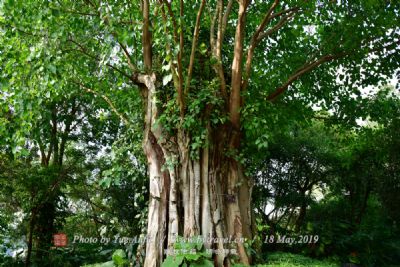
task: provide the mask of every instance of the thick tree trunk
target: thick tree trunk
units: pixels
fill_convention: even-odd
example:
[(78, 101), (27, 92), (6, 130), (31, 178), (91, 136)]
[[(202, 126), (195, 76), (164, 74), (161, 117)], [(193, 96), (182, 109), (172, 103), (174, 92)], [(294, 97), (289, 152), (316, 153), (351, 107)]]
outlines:
[[(251, 186), (243, 173), (241, 165), (233, 159), (225, 156), (229, 136), (227, 126), (213, 131), (209, 128), (209, 146), (190, 152), (191, 137), (182, 130), (178, 130), (176, 136), (166, 136), (160, 125), (155, 123), (160, 113), (156, 105), (156, 93), (155, 77), (151, 75), (146, 75), (141, 78), (147, 89), (147, 96), (145, 126), (145, 135), (143, 145), (144, 151), (147, 157), (150, 182), (150, 197), (148, 213), (146, 256), (144, 266), (149, 267), (160, 266), (165, 256), (163, 250), (173, 248), (176, 236), (191, 237), (200, 235), (206, 240), (210, 237), (217, 238), (217, 242), (205, 243), (204, 247), (219, 250), (214, 256), (215, 266), (230, 266), (228, 258), (234, 248), (241, 263), (250, 264), (243, 242), (244, 238), (251, 238), (251, 212), (250, 208)], [(224, 238), (232, 242), (227, 242)]]
[(35, 260), (41, 263), (46, 263), (48, 260), (49, 249), (50, 249), (52, 242), (52, 236), (55, 232), (56, 200), (52, 198), (41, 205), (37, 217), (35, 233), (36, 235), (36, 242), (35, 249), (36, 247)]
[(152, 128), (156, 121), (157, 115), (155, 88), (155, 77), (150, 75), (146, 75), (142, 77), (142, 82), (147, 86), (148, 101), (146, 105), (145, 132), (143, 146), (145, 153), (147, 157), (150, 183), (149, 189), (150, 193), (148, 216), (147, 240), (145, 266), (159, 266), (163, 257), (163, 251), (166, 235), (167, 237), (167, 220), (168, 210), (167, 212), (168, 203), (169, 181), (168, 173), (161, 170), (165, 161), (162, 149), (158, 143), (154, 131), (157, 135), (157, 130)]
[(296, 221), (295, 226), (295, 232), (300, 232), (302, 226), (306, 215), (307, 207), (307, 203), (305, 199), (304, 198), (301, 204), (299, 214)]

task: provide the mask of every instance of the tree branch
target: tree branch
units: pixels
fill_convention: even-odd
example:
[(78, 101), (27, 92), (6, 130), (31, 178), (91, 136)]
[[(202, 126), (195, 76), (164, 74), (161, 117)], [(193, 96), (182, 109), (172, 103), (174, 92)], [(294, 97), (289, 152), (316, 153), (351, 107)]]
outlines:
[(295, 7), (290, 8), (283, 10), (282, 10), (278, 12), (273, 13), (270, 18), (270, 21), (273, 20), (273, 19), (278, 17), (287, 13), (294, 12), (294, 11), (296, 12), (300, 10), (301, 9), (297, 6)]
[[(264, 18), (253, 35), (247, 52), (247, 56), (245, 66), (245, 73), (242, 86), (243, 91), (247, 89), (249, 79), (251, 70), (251, 66), (254, 53), (256, 47), (262, 39), (268, 36), (277, 31), (285, 25), (294, 15), (300, 8), (296, 7), (284, 10), (277, 13), (272, 13), (277, 6), (280, 0), (275, 0), (265, 15)], [(265, 27), (272, 19), (276, 17), (288, 13), (286, 16), (282, 17), (278, 23), (271, 28), (264, 32), (263, 32)]]
[(273, 27), (265, 32), (264, 32), (260, 34), (259, 35), (257, 39), (258, 42), (262, 40), (264, 38), (270, 35), (278, 30), (284, 26), (294, 15), (297, 11), (294, 11), (281, 18), (281, 20)]
[[(183, 94), (183, 82), (181, 62), (178, 53), (178, 59), (177, 57), (178, 65), (177, 67), (175, 63), (174, 65), (174, 60), (170, 60), (169, 62), (174, 83), (175, 87), (176, 88), (178, 93), (177, 96), (177, 102), (180, 109), (180, 114), (182, 118), (184, 115), (184, 110), (185, 108)], [(167, 17), (165, 13), (164, 6), (161, 6), (161, 12), (164, 23), (164, 30), (167, 35), (169, 32), (167, 25)], [(172, 58), (173, 58), (173, 54), (171, 50), (170, 44), (167, 41), (165, 44), (167, 52), (168, 55)], [(161, 5), (162, 4), (164, 3), (160, 1)], [(177, 43), (178, 39), (176, 39)], [(175, 74), (178, 73), (178, 75)]]
[(235, 36), (234, 55), (232, 63), (231, 71), (232, 75), (231, 84), (231, 90), (229, 107), (230, 115), (230, 119), (232, 126), (236, 129), (240, 129), (240, 114), (239, 110), (241, 103), (241, 94), (242, 72), (242, 66), (243, 50), (244, 38), (245, 22), (246, 12), (248, 5), (250, 1), (246, 0), (241, 0), (243, 1), (239, 1), (239, 5), (238, 18), (236, 28)]
[(85, 2), (86, 2), (95, 9), (98, 9), (98, 6), (96, 4), (89, 0), (85, 0)]
[[(303, 75), (309, 72), (324, 63), (350, 55), (353, 51), (345, 51), (347, 52), (342, 52), (335, 55), (325, 55), (314, 61), (309, 63), (306, 63), (290, 76), (286, 82), (269, 95), (265, 98), (270, 101), (274, 101), (277, 97), (286, 91), (289, 86)], [(379, 51), (383, 51), (389, 49), (397, 47), (400, 43), (400, 41), (395, 41), (395, 42), (379, 47), (369, 49), (368, 54)], [(363, 45), (368, 45), (367, 43)]]
[[(58, 123), (58, 112), (57, 105), (54, 105), (51, 112), (51, 122), (52, 126), (51, 135), (50, 145), (53, 149), (53, 159), (54, 165), (56, 165), (58, 161), (59, 155), (58, 133), (58, 129), (57, 125)], [(48, 158), (48, 163), (50, 160), (50, 155)]]
[(162, 0), (162, 4), (164, 4), (167, 8), (168, 14), (171, 18), (173, 27), (174, 39), (176, 43), (179, 43), (179, 40), (177, 28), (177, 23), (175, 17), (175, 16), (172, 10), (171, 3), (167, 0)]
[[(227, 26), (228, 19), (232, 9), (233, 3), (234, 2), (233, 0), (229, 0), (225, 13), (224, 12), (221, 28), (221, 40), (223, 40)], [(222, 8), (221, 11), (222, 13)]]
[[(215, 71), (218, 76), (220, 84), (220, 90), (223, 98), (227, 101), (228, 96), (227, 94), (225, 77), (222, 62), (222, 43), (224, 31), (223, 28), (224, 23), (223, 12), (223, 0), (218, 0), (217, 5), (214, 16), (212, 22), (210, 34), (210, 42), (213, 56), (218, 60), (213, 67)], [(218, 17), (218, 25), (217, 40), (215, 41), (214, 33), (215, 23)]]
[(83, 89), (88, 92), (100, 97), (104, 99), (106, 103), (110, 106), (111, 110), (123, 121), (125, 125), (129, 125), (130, 123), (128, 119), (121, 113), (120, 113), (110, 99), (105, 95), (101, 94), (98, 92), (90, 88), (89, 88), (82, 83), (78, 81), (74, 81), (74, 83), (75, 83), (81, 87)]
[[(177, 82), (178, 100), (178, 104), (180, 107), (180, 113), (183, 118), (183, 114), (184, 116), (185, 103), (183, 95), (183, 70), (182, 63), (183, 53), (183, 49), (184, 43), (182, 22), (183, 16), (183, 0), (180, 1), (180, 15), (181, 29), (179, 34), (178, 36), (177, 23), (171, 7), (171, 3), (166, 0), (163, 0), (164, 5), (167, 7), (168, 13), (171, 18), (173, 23), (173, 27), (175, 43), (180, 45), (179, 46), (179, 52), (177, 56), (177, 69), (178, 77)], [(171, 73), (175, 76), (175, 72)], [(172, 58), (172, 52), (171, 54), (170, 52), (171, 56)], [(166, 21), (166, 18), (163, 19)]]
[(305, 74), (322, 64), (344, 56), (345, 54), (341, 55), (327, 55), (323, 56), (316, 60), (310, 63), (306, 63), (290, 76), (286, 82), (275, 90), (275, 91), (268, 96), (267, 95), (267, 100), (272, 101), (275, 99), (284, 92), (285, 92), (288, 87), (295, 81)]
[(37, 141), (39, 148), (41, 156), (41, 162), (42, 166), (46, 166), (47, 164), (47, 158), (45, 153), (45, 149), (41, 141), (40, 136), (38, 136)]
[(52, 10), (54, 10), (68, 13), (77, 15), (86, 16), (95, 17), (93, 16), (98, 16), (98, 14), (94, 13), (78, 11), (74, 10), (67, 9), (63, 9), (52, 7), (49, 8)]
[(183, 61), (182, 63), (183, 58), (184, 42), (184, 38), (183, 23), (184, 7), (183, 0), (180, 0), (180, 23), (179, 42), (179, 46), (178, 61), (178, 65), (179, 85), (179, 92), (178, 92), (181, 96), (183, 105), (183, 109), (181, 112), (182, 117), (183, 115), (184, 107), (185, 103), (183, 98), (183, 79), (184, 81), (183, 72)]
[[(221, 5), (217, 4), (214, 14), (211, 20), (210, 31), (210, 46), (212, 49), (213, 51), (215, 48), (215, 23), (217, 20), (218, 15), (220, 11), (219, 9)], [(210, 12), (211, 14), (211, 9)]]
[(136, 68), (131, 61), (131, 57), (126, 47), (116, 38), (117, 41), (119, 45), (123, 51), (125, 58), (127, 59), (128, 65), (132, 72), (136, 72), (137, 71)]
[(251, 39), (249, 47), (247, 52), (247, 56), (245, 66), (245, 75), (243, 81), (242, 89), (246, 91), (248, 84), (248, 80), (250, 75), (252, 59), (254, 54), (254, 51), (256, 47), (259, 42), (259, 36), (264, 29), (265, 27), (271, 19), (271, 15), (273, 11), (277, 6), (279, 2), (279, 0), (275, 0), (271, 6), (266, 13), (262, 21), (259, 26), (258, 26)]
[(142, 9), (143, 17), (142, 38), (143, 42), (143, 54), (145, 70), (146, 72), (151, 71), (152, 67), (152, 54), (151, 41), (150, 22), (150, 18), (149, 14), (150, 6), (149, 0), (143, 0), (143, 5)]
[(275, 0), (269, 9), (266, 13), (262, 21), (258, 27), (257, 28), (254, 34), (253, 33), (251, 44), (254, 44), (258, 38), (260, 34), (271, 19), (271, 15), (273, 11), (277, 6), (279, 2), (279, 0)]
[[(99, 57), (88, 52), (86, 47), (83, 46), (83, 45), (72, 39), (69, 39), (67, 40), (74, 44), (79, 48), (75, 50), (95, 60), (96, 61), (100, 61)], [(130, 75), (126, 73), (120, 69), (114, 66), (109, 63), (106, 63), (105, 65), (110, 68), (116, 71), (136, 84), (139, 85), (139, 83), (137, 79), (134, 78), (137, 76), (133, 75)]]
[[(128, 65), (132, 72), (134, 73), (138, 70), (137, 69), (134, 65), (131, 60), (131, 56), (126, 47), (118, 40), (118, 36), (116, 32), (115, 31), (111, 31), (111, 34), (115, 39), (118, 44), (122, 50), (124, 55), (127, 60)], [(96, 8), (95, 7), (95, 5), (89, 1), (87, 1), (91, 7), (92, 6), (95, 10), (98, 10), (98, 15), (105, 25), (109, 26), (110, 25), (109, 21), (108, 16), (102, 16), (101, 11)]]
[(188, 73), (186, 83), (185, 91), (185, 95), (187, 95), (188, 94), (190, 85), (193, 68), (194, 64), (196, 49), (197, 42), (199, 37), (200, 24), (200, 20), (203, 12), (206, 1), (202, 0), (197, 14), (195, 27), (193, 35), (192, 47), (191, 49), (190, 60), (188, 68)]
[[(184, 36), (183, 25), (184, 7), (183, 0), (180, 0), (180, 31), (179, 35), (180, 39), (180, 43), (179, 58), (181, 62), (181, 66), (182, 64), (183, 53), (184, 47)], [(182, 75), (182, 71), (184, 70), (181, 70), (181, 74), (179, 75)], [(183, 81), (183, 76), (182, 79)]]
[(78, 107), (76, 103), (75, 98), (72, 103), (72, 106), (71, 111), (67, 116), (65, 123), (65, 128), (61, 135), (61, 140), (60, 144), (59, 153), (58, 166), (62, 166), (64, 154), (65, 154), (65, 148), (68, 138), (69, 135), (72, 129), (71, 127), (72, 123), (77, 111), (78, 111)]

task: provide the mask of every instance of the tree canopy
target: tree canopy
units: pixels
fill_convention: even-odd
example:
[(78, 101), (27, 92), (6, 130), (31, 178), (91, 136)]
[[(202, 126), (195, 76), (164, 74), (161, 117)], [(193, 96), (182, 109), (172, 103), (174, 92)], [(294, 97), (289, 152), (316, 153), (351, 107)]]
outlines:
[[(399, 103), (398, 85), (392, 87), (388, 82), (399, 74), (400, 2), (392, 0), (319, 1), (293, 0), (132, 1), (4, 0), (0, 2), (0, 180), (2, 190), (0, 225), (6, 243), (18, 247), (18, 242), (9, 242), (13, 237), (25, 244), (25, 265), (35, 264), (53, 266), (72, 256), (74, 251), (63, 250), (63, 256), (52, 250), (51, 237), (57, 230), (109, 238), (115, 234), (146, 235), (150, 241), (127, 248), (128, 256), (118, 250), (112, 257), (116, 266), (135, 260), (145, 266), (176, 266), (180, 264), (230, 266), (238, 263), (246, 265), (263, 261), (255, 251), (283, 249), (315, 256), (337, 256), (344, 261), (355, 258), (363, 264), (385, 264), (377, 255), (369, 256), (363, 242), (378, 216), (386, 218), (380, 226), (391, 229), (384, 247), (390, 251), (387, 262), (395, 262), (399, 215), (394, 208), (398, 201), (398, 133)], [(320, 242), (309, 246), (269, 247), (259, 243), (266, 235), (321, 234)], [(247, 239), (246, 242), (225, 243), (221, 241), (187, 245), (198, 252), (195, 257), (167, 255), (169, 250), (187, 248), (175, 240), (179, 235), (185, 238), (204, 237)], [(324, 215), (341, 218), (342, 228), (319, 218)], [(93, 263), (97, 257), (70, 260), (71, 265)], [(105, 260), (117, 246), (110, 245), (98, 260)], [(341, 231), (341, 243), (331, 244), (335, 231)], [(20, 231), (11, 237), (12, 228)], [(375, 231), (369, 238), (379, 238)], [(82, 223), (82, 230), (73, 229)]]

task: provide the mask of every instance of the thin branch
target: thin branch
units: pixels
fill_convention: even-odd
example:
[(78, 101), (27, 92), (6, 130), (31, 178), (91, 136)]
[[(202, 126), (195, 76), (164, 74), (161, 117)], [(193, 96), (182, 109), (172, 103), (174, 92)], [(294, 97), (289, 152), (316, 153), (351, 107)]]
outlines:
[(273, 11), (277, 6), (279, 2), (279, 0), (275, 0), (269, 9), (266, 13), (262, 21), (253, 35), (251, 43), (255, 43), (258, 38), (260, 34), (271, 19), (271, 15)]
[[(220, 87), (223, 98), (227, 99), (227, 95), (226, 84), (223, 66), (222, 61), (222, 50), (223, 36), (225, 31), (223, 26), (227, 24), (224, 24), (223, 9), (223, 0), (219, 0), (219, 6), (218, 25), (219, 25), (217, 35), (217, 41), (215, 55), (218, 61), (216, 67), (220, 82)], [(229, 11), (228, 11), (224, 14), (227, 15)]]
[[(48, 39), (50, 37), (46, 34), (39, 34), (25, 31), (19, 28), (18, 29), (16, 25), (12, 25), (8, 23), (0, 22), (0, 26), (8, 27), (12, 29), (25, 35), (31, 36), (39, 38), (44, 38)], [(32, 30), (36, 30), (38, 29), (34, 29)]]
[(216, 54), (219, 59), (221, 57), (222, 41), (222, 34), (223, 16), (223, 0), (219, 0), (218, 3), (218, 7), (217, 9), (219, 10), (218, 19), (218, 28), (217, 37), (216, 50)]
[(73, 10), (67, 9), (61, 9), (53, 7), (50, 7), (51, 10), (54, 10), (68, 13), (73, 14), (84, 16), (92, 16), (90, 17), (98, 16), (98, 14), (96, 13), (85, 12)]
[[(272, 13), (275, 8), (277, 7), (279, 0), (275, 0), (266, 14), (264, 18), (253, 35), (247, 53), (245, 68), (245, 75), (243, 81), (242, 88), (244, 92), (247, 88), (250, 74), (251, 70), (251, 66), (254, 53), (256, 47), (262, 39), (268, 36), (282, 28), (300, 9), (297, 7), (292, 8), (276, 13)], [(276, 24), (271, 28), (264, 32), (263, 33), (265, 26), (274, 18), (279, 16), (275, 14), (282, 15), (288, 13), (287, 15), (282, 17), (277, 24)]]
[[(178, 55), (178, 68), (175, 63), (174, 65), (174, 60), (170, 60), (169, 62), (174, 83), (175, 88), (176, 88), (178, 93), (177, 96), (177, 101), (178, 105), (180, 108), (180, 114), (182, 118), (184, 115), (184, 110), (183, 89), (182, 70), (179, 66), (179, 53)], [(167, 17), (164, 8), (164, 6), (161, 6), (161, 12), (164, 24), (164, 31), (168, 36), (169, 32), (167, 25)], [(173, 53), (172, 53), (170, 44), (167, 42), (165, 44), (167, 53), (172, 59), (173, 57)], [(160, 3), (162, 4), (161, 0)], [(178, 75), (175, 74), (178, 73)]]
[(71, 111), (67, 116), (65, 123), (65, 127), (63, 132), (61, 134), (61, 140), (60, 144), (59, 153), (58, 166), (62, 166), (64, 154), (65, 154), (65, 147), (70, 133), (72, 128), (71, 127), (73, 121), (77, 112), (78, 112), (78, 105), (75, 100), (72, 103)]
[(162, 2), (167, 8), (168, 14), (170, 17), (172, 21), (174, 37), (175, 42), (178, 43), (179, 41), (178, 42), (179, 36), (178, 38), (177, 23), (175, 17), (175, 16), (172, 10), (171, 3), (167, 0), (162, 0)]
[[(215, 9), (214, 15), (213, 16), (211, 20), (210, 31), (210, 45), (212, 49), (213, 50), (214, 50), (215, 44), (215, 23), (217, 19), (218, 15), (220, 11), (219, 10), (220, 5), (217, 5)], [(210, 9), (210, 13), (212, 12)]]
[[(229, 0), (226, 10), (223, 17), (221, 28), (221, 38), (223, 41), (225, 33), (227, 26), (228, 19), (232, 9), (233, 3), (234, 2), (233, 0)], [(222, 13), (222, 10), (221, 11)]]
[[(136, 68), (133, 64), (131, 60), (131, 56), (126, 47), (118, 40), (118, 36), (116, 32), (114, 31), (112, 31), (111, 34), (115, 39), (122, 50), (124, 55), (127, 60), (128, 65), (132, 72), (136, 72), (137, 69)], [(110, 24), (107, 17), (102, 17), (101, 14), (99, 14), (102, 19), (103, 20), (105, 25), (109, 26)]]
[[(178, 73), (177, 78), (176, 85), (178, 93), (177, 100), (180, 107), (180, 114), (183, 118), (184, 113), (185, 105), (183, 94), (183, 66), (182, 68), (183, 48), (184, 43), (183, 34), (183, 29), (181, 23), (181, 30), (178, 36), (177, 23), (175, 17), (172, 10), (171, 3), (166, 0), (162, 0), (162, 2), (167, 8), (168, 13), (172, 20), (173, 24), (174, 37), (175, 43), (179, 43), (179, 52), (177, 56), (177, 67), (176, 69), (171, 59), (171, 63), (172, 71), (172, 76), (176, 76), (174, 69)], [(183, 1), (181, 0), (180, 3), (180, 14), (181, 18), (180, 22), (182, 22), (183, 12)], [(166, 20), (165, 11), (161, 9), (164, 21), (166, 25)], [(167, 49), (172, 58), (171, 49), (167, 43)]]
[(129, 125), (130, 123), (128, 119), (121, 113), (119, 112), (111, 100), (105, 95), (101, 94), (98, 92), (90, 88), (89, 88), (82, 83), (80, 82), (76, 82), (76, 81), (74, 82), (80, 86), (80, 87), (86, 91), (102, 98), (103, 98), (110, 107), (115, 114), (123, 121), (125, 125)]
[[(99, 57), (88, 52), (86, 47), (83, 46), (83, 45), (72, 39), (68, 39), (68, 41), (69, 41), (76, 45), (79, 49), (74, 50), (77, 51), (97, 61), (100, 61)], [(114, 66), (109, 63), (106, 63), (105, 65), (110, 68), (116, 71), (125, 77), (129, 79), (136, 84), (139, 84), (137, 80), (136, 78), (135, 80), (135, 75), (130, 75), (126, 73), (120, 69)]]
[(200, 21), (204, 8), (206, 1), (202, 0), (200, 7), (197, 14), (195, 27), (193, 35), (192, 47), (190, 56), (190, 60), (188, 68), (188, 72), (185, 90), (185, 95), (187, 95), (188, 94), (190, 85), (193, 68), (194, 64), (196, 49), (197, 43), (199, 36), (200, 25)]
[[(181, 62), (183, 57), (184, 43), (184, 38), (183, 23), (184, 9), (184, 5), (183, 0), (180, 0), (180, 35), (180, 46), (179, 55)], [(182, 78), (183, 80), (183, 77)]]
[(280, 11), (272, 14), (270, 18), (270, 20), (274, 20), (273, 19), (285, 14), (288, 13), (295, 11), (299, 11), (300, 8), (297, 6), (295, 7), (294, 7), (283, 10)]
[(295, 81), (305, 74), (322, 64), (344, 56), (345, 54), (341, 55), (327, 55), (323, 56), (316, 60), (310, 63), (306, 63), (290, 76), (286, 82), (275, 90), (275, 91), (268, 96), (267, 95), (267, 100), (272, 101), (275, 99), (284, 92), (285, 92), (288, 87)]
[[(217, 40), (215, 55), (216, 53), (217, 57), (221, 57), (222, 41), (223, 43), (225, 33), (226, 31), (228, 19), (233, 5), (233, 0), (229, 1), (226, 9), (224, 13), (223, 10), (223, 0), (219, 0), (217, 3), (217, 6), (214, 18), (213, 17), (214, 23), (213, 21), (214, 25), (217, 18), (218, 16), (218, 25)], [(214, 30), (212, 30), (212, 34), (214, 34)], [(214, 45), (215, 40), (212, 44)]]
[[(228, 97), (226, 89), (226, 84), (224, 72), (222, 62), (222, 52), (221, 54), (223, 35), (223, 11), (222, 13), (223, 7), (223, 0), (219, 0), (212, 20), (210, 34), (210, 43), (213, 55), (217, 60), (213, 67), (215, 71), (218, 76), (220, 84), (220, 89), (223, 99), (227, 99)], [(218, 17), (218, 26), (217, 41), (215, 41), (214, 31), (215, 25)]]
[(37, 143), (38, 143), (41, 156), (41, 164), (44, 166), (48, 165), (47, 164), (47, 159), (45, 151), (45, 149), (42, 142), (41, 141), (40, 136), (39, 135), (37, 139)]
[[(274, 101), (277, 97), (286, 91), (289, 86), (303, 75), (309, 72), (324, 63), (334, 60), (339, 59), (352, 54), (352, 53), (356, 51), (348, 51), (333, 55), (325, 55), (314, 61), (309, 63), (306, 63), (290, 76), (286, 82), (265, 98), (270, 101)], [(394, 48), (400, 44), (400, 41), (395, 41), (395, 42), (385, 45), (381, 47), (374, 48), (369, 50), (367, 54)], [(369, 44), (364, 44), (367, 45)]]
[[(111, 34), (115, 39), (122, 50), (124, 55), (128, 62), (128, 66), (134, 74), (137, 70), (137, 69), (131, 60), (131, 56), (126, 47), (118, 40), (118, 36), (116, 32), (112, 30)], [(102, 16), (102, 15), (99, 9), (98, 14), (97, 14), (104, 23), (105, 25), (109, 26), (110, 24), (108, 18), (108, 16)], [(97, 10), (96, 6), (90, 1), (87, 1), (89, 4), (91, 6)]]
[(250, 74), (253, 55), (254, 55), (254, 51), (256, 47), (259, 42), (259, 35), (263, 32), (265, 27), (271, 19), (271, 15), (273, 11), (277, 6), (279, 2), (279, 0), (275, 0), (271, 6), (266, 13), (262, 21), (257, 28), (252, 37), (250, 43), (247, 53), (247, 55), (245, 67), (245, 73), (243, 81), (242, 89), (245, 90), (247, 89), (248, 82)]
[(95, 9), (96, 9), (97, 11), (98, 7), (96, 4), (89, 0), (85, 0), (85, 2), (86, 2)]
[(281, 20), (273, 27), (265, 32), (260, 34), (257, 39), (258, 42), (262, 40), (264, 38), (270, 35), (275, 32), (281, 28), (293, 17), (296, 12), (295, 10), (287, 15), (281, 18)]
[(183, 79), (184, 81), (183, 72), (183, 60), (184, 40), (183, 21), (184, 9), (184, 5), (183, 0), (180, 0), (180, 22), (179, 43), (178, 64), (179, 85), (179, 86), (178, 94), (182, 95), (180, 96), (182, 103), (181, 117), (182, 116), (183, 116), (185, 104), (185, 102), (183, 94)]
[(77, 126), (81, 124), (85, 118), (83, 115), (81, 118), (79, 118), (75, 119), (75, 123), (71, 126), (71, 132), (75, 130), (77, 127)]
[(127, 59), (128, 65), (132, 72), (136, 72), (137, 71), (136, 68), (131, 61), (131, 57), (126, 47), (120, 42), (119, 42), (117, 38), (116, 38), (119, 45), (123, 51), (125, 58)]
[(134, 25), (138, 25), (142, 26), (143, 24), (143, 22), (141, 21), (136, 21), (135, 19), (135, 21), (131, 19), (127, 20), (123, 20), (115, 21), (112, 23), (119, 25), (127, 25), (131, 26)]

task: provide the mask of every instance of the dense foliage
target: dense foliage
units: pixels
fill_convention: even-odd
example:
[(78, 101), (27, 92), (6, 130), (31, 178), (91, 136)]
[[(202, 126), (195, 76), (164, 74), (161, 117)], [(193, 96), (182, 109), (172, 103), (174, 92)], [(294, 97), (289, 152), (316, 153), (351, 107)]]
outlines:
[[(272, 0), (196, 1), (0, 0), (0, 266), (143, 266), (146, 253), (162, 266), (200, 266), (254, 264), (259, 266), (330, 266), (345, 263), (367, 266), (396, 266), (400, 261), (400, 97), (398, 85), (400, 58), (400, 2), (383, 0), (335, 1)], [(244, 236), (247, 240), (236, 247), (213, 246), (214, 252), (204, 243), (171, 242), (167, 231), (187, 237), (205, 234), (203, 227), (215, 237)], [(152, 248), (146, 233), (165, 229), (160, 243), (162, 247)], [(69, 246), (56, 247), (52, 236), (57, 233), (66, 233)], [(196, 184), (196, 188), (186, 190), (185, 178)], [(167, 249), (178, 249), (178, 255), (164, 255)], [(225, 251), (220, 258), (215, 250), (221, 248)], [(206, 194), (205, 187), (219, 192)], [(161, 178), (163, 182), (154, 187), (154, 181)]]

